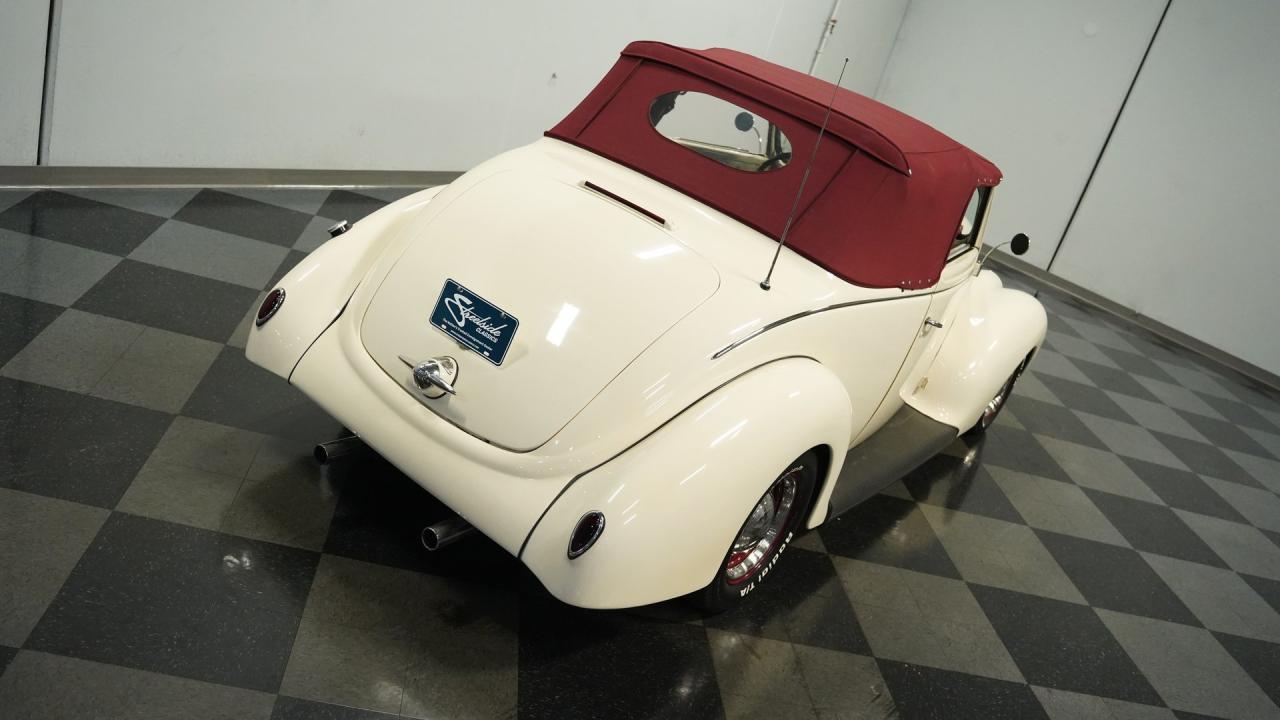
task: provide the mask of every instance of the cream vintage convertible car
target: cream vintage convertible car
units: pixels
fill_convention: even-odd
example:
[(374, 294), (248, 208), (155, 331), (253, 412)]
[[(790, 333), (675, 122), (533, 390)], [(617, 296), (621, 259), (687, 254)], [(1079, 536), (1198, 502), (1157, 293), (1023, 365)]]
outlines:
[(291, 382), (459, 516), (426, 532), (427, 544), (443, 545), (473, 527), (519, 558), (558, 599), (582, 607), (618, 609), (690, 594), (708, 609), (723, 609), (760, 587), (794, 535), (835, 517), (906, 473), (964, 433), (988, 426), (1045, 335), (1046, 315), (1037, 301), (982, 269), (983, 230), (1000, 173), (991, 163), (933, 128), (863, 96), (738, 52), (636, 41), (582, 103), (540, 140), (489, 160), (449, 184), (404, 197), (335, 235), (288, 274), (261, 306), (246, 349), (250, 360)]

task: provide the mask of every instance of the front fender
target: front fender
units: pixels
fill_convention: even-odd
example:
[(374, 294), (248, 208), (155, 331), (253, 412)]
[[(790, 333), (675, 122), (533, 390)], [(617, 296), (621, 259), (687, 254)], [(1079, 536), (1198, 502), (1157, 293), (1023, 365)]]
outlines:
[(1046, 313), (1037, 299), (1027, 293), (1005, 288), (994, 273), (983, 271), (973, 280), (974, 286), (964, 299), (965, 305), (956, 311), (947, 335), (932, 363), (902, 388), (902, 397), (905, 402), (932, 419), (963, 430), (974, 426), (987, 403), (1029, 353), (1040, 347), (1045, 337), (1047, 325)]
[(288, 379), (302, 356), (315, 340), (339, 315), (379, 253), (401, 222), (415, 213), (446, 186), (439, 186), (412, 194), (390, 204), (359, 221), (347, 232), (324, 243), (295, 266), (276, 286), (285, 290), (285, 301), (265, 325), (251, 327), (246, 347), (246, 355), (250, 361), (284, 378)]
[[(703, 398), (614, 459), (574, 479), (548, 509), (531, 532), (519, 556), (555, 597), (567, 603), (588, 608), (616, 608), (647, 604), (687, 594), (708, 585), (753, 505), (787, 464), (811, 448), (825, 445), (833, 458), (825, 476), (818, 477), (820, 489), (840, 470), (851, 429), (850, 402), (842, 384), (828, 369), (811, 359), (794, 357), (774, 361), (748, 372)], [(570, 534), (580, 518), (592, 509), (605, 513), (605, 528), (599, 539), (586, 553), (571, 561), (566, 555)]]

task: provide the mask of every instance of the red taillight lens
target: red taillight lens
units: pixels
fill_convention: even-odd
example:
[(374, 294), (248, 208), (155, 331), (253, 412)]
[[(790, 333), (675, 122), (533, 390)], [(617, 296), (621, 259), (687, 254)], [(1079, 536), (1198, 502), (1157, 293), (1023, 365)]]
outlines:
[(577, 558), (588, 550), (601, 535), (605, 526), (605, 518), (602, 512), (592, 511), (585, 514), (578, 522), (571, 536), (568, 549), (568, 555), (570, 559)]
[(258, 310), (256, 318), (256, 325), (261, 326), (271, 318), (279, 309), (283, 303), (285, 298), (285, 291), (281, 288), (276, 288), (269, 293)]

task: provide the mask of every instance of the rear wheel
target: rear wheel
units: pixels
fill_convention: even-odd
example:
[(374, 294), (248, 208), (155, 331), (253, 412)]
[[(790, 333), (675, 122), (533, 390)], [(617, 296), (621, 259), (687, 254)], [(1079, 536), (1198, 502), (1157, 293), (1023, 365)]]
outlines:
[(811, 501), (817, 478), (817, 454), (811, 450), (792, 463), (780, 474), (752, 508), (725, 556), (712, 582), (694, 597), (695, 603), (707, 612), (721, 612), (741, 601), (766, 579), (788, 544), (799, 530)]

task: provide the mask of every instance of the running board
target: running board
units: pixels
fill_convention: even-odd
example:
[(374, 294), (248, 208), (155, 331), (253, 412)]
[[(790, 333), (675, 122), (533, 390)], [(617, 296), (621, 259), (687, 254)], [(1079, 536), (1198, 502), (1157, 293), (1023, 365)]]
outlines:
[(909, 406), (904, 404), (886, 424), (865, 440), (849, 450), (831, 496), (828, 519), (832, 519), (847, 511), (913, 470), (938, 453), (958, 437), (959, 431), (955, 428), (932, 419)]

